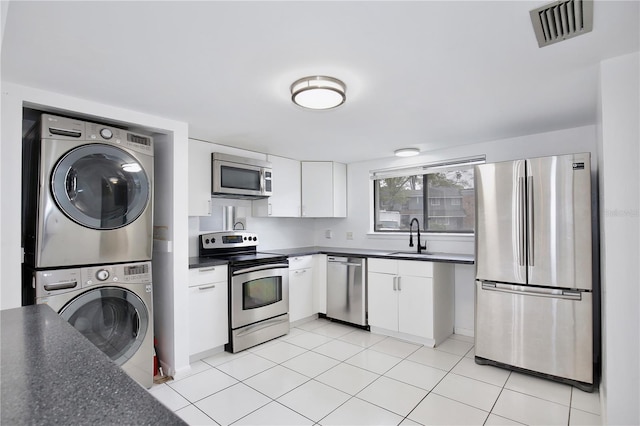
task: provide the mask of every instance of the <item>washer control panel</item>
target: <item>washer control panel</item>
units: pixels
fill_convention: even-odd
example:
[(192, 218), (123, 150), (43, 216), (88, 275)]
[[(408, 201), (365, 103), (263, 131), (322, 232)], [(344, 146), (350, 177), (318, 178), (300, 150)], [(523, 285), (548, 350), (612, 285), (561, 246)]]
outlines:
[(151, 282), (151, 262), (144, 262), (140, 263), (136, 263), (109, 265), (101, 265), (93, 267), (87, 267), (82, 269), (82, 275), (83, 287), (98, 285), (103, 285), (109, 283), (115, 284), (120, 282), (127, 283), (146, 283)]
[(111, 265), (101, 265), (79, 268), (71, 268), (50, 270), (34, 271), (32, 283), (35, 290), (36, 299), (65, 293), (95, 286), (103, 286), (123, 284), (141, 284), (150, 285), (152, 281), (151, 261)]

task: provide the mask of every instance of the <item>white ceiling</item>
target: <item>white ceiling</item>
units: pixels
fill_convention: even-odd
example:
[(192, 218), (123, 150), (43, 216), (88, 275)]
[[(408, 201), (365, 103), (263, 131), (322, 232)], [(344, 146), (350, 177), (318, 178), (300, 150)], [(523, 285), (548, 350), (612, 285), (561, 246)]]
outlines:
[[(195, 2), (144, 1), (132, 2), (38, 2), (13, 0), (9, 5), (2, 45), (2, 80), (9, 81), (140, 111), (189, 123), (190, 137), (303, 160), (331, 160), (350, 162), (391, 156), (395, 148), (416, 147), (424, 151), (596, 123), (598, 63), (605, 59), (639, 50), (640, 9), (638, 1), (595, 1), (593, 32), (543, 48), (538, 48), (528, 11), (548, 3), (544, 1), (462, 1), (248, 2), (239, 1)], [(347, 82), (347, 103), (330, 111), (306, 111), (290, 103), (289, 85), (296, 79), (312, 74), (331, 75)]]

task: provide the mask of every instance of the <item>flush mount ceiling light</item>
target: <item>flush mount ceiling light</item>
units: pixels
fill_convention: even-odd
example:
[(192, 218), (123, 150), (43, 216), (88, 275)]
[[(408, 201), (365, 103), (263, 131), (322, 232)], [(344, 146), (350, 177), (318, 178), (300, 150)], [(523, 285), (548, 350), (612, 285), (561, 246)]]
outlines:
[(295, 81), (290, 88), (292, 101), (299, 106), (310, 109), (321, 110), (334, 108), (344, 103), (346, 99), (346, 85), (342, 81), (332, 77), (324, 76), (308, 76)]
[(415, 148), (403, 148), (394, 151), (395, 156), (402, 157), (406, 157), (415, 156), (419, 154), (419, 149)]

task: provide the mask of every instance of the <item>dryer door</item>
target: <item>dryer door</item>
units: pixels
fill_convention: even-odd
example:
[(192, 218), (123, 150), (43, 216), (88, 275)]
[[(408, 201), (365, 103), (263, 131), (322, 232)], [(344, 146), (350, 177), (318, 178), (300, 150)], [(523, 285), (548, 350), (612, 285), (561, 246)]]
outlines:
[(115, 229), (128, 225), (137, 219), (146, 208), (150, 200), (150, 181), (140, 163), (129, 153), (113, 146), (101, 144), (90, 144), (78, 147), (65, 154), (55, 166), (51, 179), (53, 197), (60, 208), (70, 219), (86, 227), (99, 230)]
[(84, 293), (67, 304), (59, 313), (67, 321), (114, 361), (118, 365), (122, 365), (134, 355), (143, 342), (149, 327), (150, 320), (148, 311), (142, 300), (134, 293), (126, 289), (113, 287), (100, 287)]

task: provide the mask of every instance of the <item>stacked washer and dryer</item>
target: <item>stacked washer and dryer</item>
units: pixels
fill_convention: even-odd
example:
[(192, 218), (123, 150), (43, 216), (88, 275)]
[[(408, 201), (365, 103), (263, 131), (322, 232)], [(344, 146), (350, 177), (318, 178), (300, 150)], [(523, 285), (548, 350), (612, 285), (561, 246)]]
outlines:
[(23, 304), (46, 303), (77, 329), (141, 385), (148, 388), (153, 384), (153, 328), (151, 264), (153, 221), (153, 143), (152, 137), (109, 126), (43, 113), (39, 121), (24, 139), (23, 156), (23, 244), (25, 251), (23, 290)]

